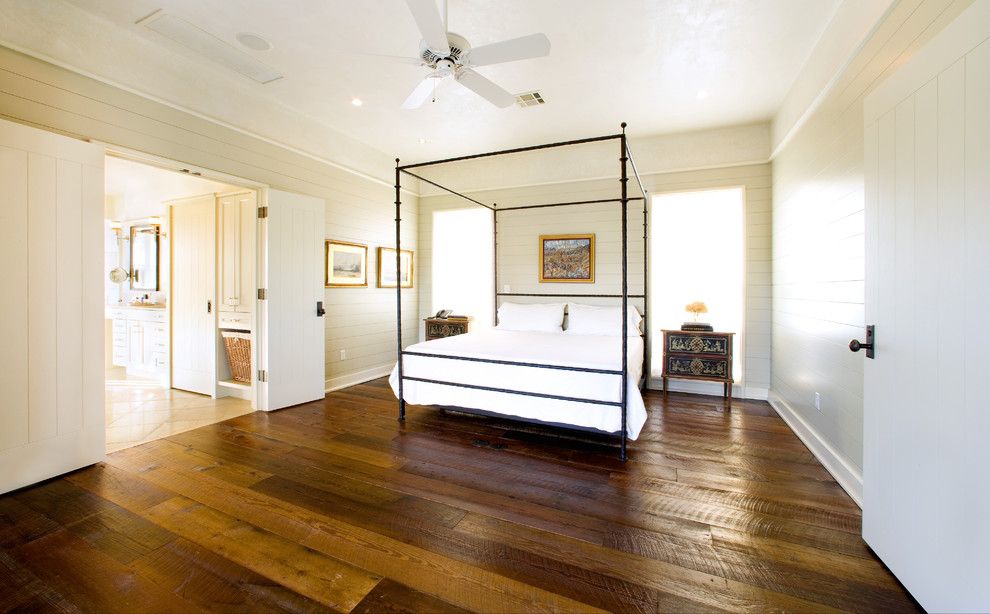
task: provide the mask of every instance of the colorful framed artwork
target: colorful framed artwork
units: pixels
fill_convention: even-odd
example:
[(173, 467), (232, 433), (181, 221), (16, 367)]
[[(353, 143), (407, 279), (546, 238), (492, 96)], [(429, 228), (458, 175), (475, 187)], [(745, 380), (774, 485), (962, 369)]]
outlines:
[(595, 234), (560, 234), (558, 235), (543, 235), (539, 236), (540, 262), (539, 282), (543, 283), (547, 282), (594, 283), (595, 277)]
[(325, 245), (325, 287), (364, 287), (368, 286), (367, 269), (367, 246), (358, 244), (332, 240), (326, 240)]
[(400, 263), (400, 276), (396, 276), (396, 261), (394, 248), (378, 247), (378, 288), (396, 288), (397, 279), (401, 279), (401, 288), (413, 288), (414, 253), (412, 250), (401, 250)]

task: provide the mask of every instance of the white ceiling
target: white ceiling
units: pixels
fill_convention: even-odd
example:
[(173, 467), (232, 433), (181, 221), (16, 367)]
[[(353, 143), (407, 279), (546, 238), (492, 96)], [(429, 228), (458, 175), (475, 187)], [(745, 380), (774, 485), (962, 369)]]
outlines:
[[(628, 121), (631, 135), (642, 136), (768, 120), (777, 110), (841, 0), (449, 0), (449, 28), (477, 45), (544, 31), (553, 43), (550, 57), (478, 69), (513, 93), (539, 89), (549, 102), (543, 107), (497, 109), (455, 85), (441, 91), (438, 101), (417, 110), (401, 110), (401, 103), (426, 70), (359, 53), (416, 56), (420, 36), (402, 0), (0, 0), (5, 17), (0, 27), (0, 41), (317, 155), (329, 156), (331, 140), (354, 153), (363, 143), (391, 157), (416, 160), (613, 132), (621, 121)], [(274, 45), (269, 52), (246, 51), (286, 76), (265, 86), (224, 68), (133, 22), (160, 8), (188, 20), (241, 49), (234, 36), (239, 32), (259, 33)], [(365, 101), (359, 109), (350, 103), (355, 96)]]

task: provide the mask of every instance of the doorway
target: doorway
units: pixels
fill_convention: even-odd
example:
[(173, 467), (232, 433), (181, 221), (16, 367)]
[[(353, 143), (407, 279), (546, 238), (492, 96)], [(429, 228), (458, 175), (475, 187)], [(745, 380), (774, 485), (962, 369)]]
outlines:
[(253, 303), (249, 291), (255, 287), (256, 190), (169, 169), (110, 154), (105, 159), (104, 243), (105, 247), (105, 408), (107, 452), (111, 452), (253, 411)]

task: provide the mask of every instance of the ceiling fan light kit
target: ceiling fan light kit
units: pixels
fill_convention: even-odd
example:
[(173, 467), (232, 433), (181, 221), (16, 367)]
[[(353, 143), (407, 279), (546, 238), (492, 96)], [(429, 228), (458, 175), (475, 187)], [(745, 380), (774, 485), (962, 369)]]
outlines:
[(544, 33), (534, 34), (473, 48), (464, 37), (448, 31), (434, 0), (405, 0), (422, 36), (419, 56), (424, 66), (432, 70), (404, 101), (403, 108), (414, 109), (423, 105), (435, 92), (437, 87), (448, 77), (499, 108), (506, 108), (516, 103), (517, 97), (478, 73), (472, 68), (547, 56), (550, 51), (550, 42)]

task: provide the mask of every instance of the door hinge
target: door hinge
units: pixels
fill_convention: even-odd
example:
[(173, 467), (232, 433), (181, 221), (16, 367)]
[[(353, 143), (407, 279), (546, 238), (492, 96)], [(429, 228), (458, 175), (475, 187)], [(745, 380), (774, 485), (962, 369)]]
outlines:
[(260, 370), (259, 369), (257, 378), (259, 382), (267, 382), (268, 380), (268, 375), (267, 370)]
[(268, 213), (269, 211), (268, 206), (262, 206), (257, 209), (257, 215), (258, 219), (264, 219), (268, 217)]
[(267, 300), (267, 289), (263, 288), (259, 288), (257, 291), (257, 296), (258, 300)]

